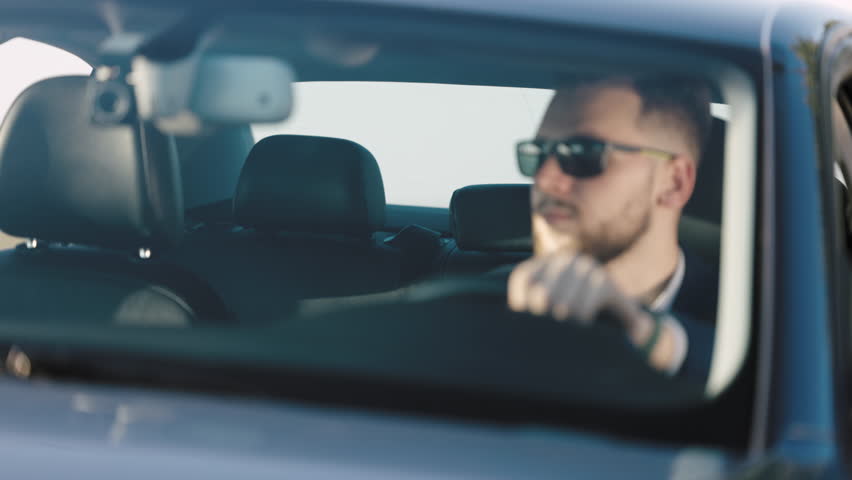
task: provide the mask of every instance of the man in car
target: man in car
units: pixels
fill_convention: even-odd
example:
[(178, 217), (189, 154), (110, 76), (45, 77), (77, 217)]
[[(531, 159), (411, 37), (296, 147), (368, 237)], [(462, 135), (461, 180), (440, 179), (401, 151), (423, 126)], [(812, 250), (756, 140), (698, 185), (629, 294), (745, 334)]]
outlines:
[(518, 162), (523, 173), (534, 178), (531, 198), (534, 256), (516, 267), (509, 276), (508, 303), (513, 310), (547, 316), (558, 321), (593, 322), (606, 310), (623, 326), (627, 337), (654, 369), (703, 381), (708, 377), (713, 342), (717, 276), (713, 269), (679, 248), (678, 225), (683, 209), (693, 192), (701, 151), (710, 127), (710, 91), (698, 81), (675, 77), (610, 77), (576, 82), (557, 91), (533, 140), (518, 143)]

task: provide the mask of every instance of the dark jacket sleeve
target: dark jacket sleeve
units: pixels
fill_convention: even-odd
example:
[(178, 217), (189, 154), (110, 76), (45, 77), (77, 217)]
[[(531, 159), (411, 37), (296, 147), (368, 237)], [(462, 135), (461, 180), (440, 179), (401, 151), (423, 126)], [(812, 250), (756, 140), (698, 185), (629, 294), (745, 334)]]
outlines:
[(715, 325), (704, 321), (697, 320), (687, 315), (673, 312), (672, 316), (682, 325), (686, 334), (688, 343), (686, 356), (676, 376), (688, 378), (697, 382), (706, 383), (710, 370), (715, 337)]
[(683, 363), (676, 375), (690, 378), (700, 382), (706, 382), (710, 370), (715, 339), (715, 335), (718, 293), (718, 270), (685, 250), (686, 266), (684, 281), (674, 302), (670, 313), (683, 327), (687, 337), (687, 352)]

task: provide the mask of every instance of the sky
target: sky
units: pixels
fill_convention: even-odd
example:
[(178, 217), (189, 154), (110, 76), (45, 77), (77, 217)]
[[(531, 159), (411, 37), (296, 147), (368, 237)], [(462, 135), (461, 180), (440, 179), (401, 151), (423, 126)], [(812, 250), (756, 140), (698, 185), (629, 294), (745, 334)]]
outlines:
[(0, 118), (4, 117), (9, 108), (20, 93), (24, 91), (27, 87), (43, 79), (57, 76), (74, 74), (87, 75), (91, 72), (91, 67), (84, 61), (78, 57), (68, 52), (42, 43), (20, 38), (14, 38), (0, 45), (0, 67), (5, 66), (0, 84)]

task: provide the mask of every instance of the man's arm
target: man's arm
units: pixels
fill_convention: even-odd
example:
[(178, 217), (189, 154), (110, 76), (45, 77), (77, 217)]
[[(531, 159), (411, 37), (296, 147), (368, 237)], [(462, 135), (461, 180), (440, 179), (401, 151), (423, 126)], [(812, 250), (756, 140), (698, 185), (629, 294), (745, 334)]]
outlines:
[[(687, 377), (695, 381), (706, 382), (710, 369), (715, 338), (715, 329), (713, 325), (705, 321), (699, 321), (688, 315), (675, 312), (651, 314), (656, 320), (661, 322), (661, 330), (658, 338), (648, 353), (649, 363), (657, 369), (679, 377)], [(641, 349), (651, 340), (649, 334), (641, 337), (632, 336), (631, 340), (634, 345)]]
[(712, 354), (714, 331), (713, 326), (694, 320), (690, 316), (678, 313), (656, 313), (648, 311), (636, 301), (621, 294), (609, 279), (605, 270), (588, 258), (561, 257), (533, 259), (520, 264), (510, 275), (508, 287), (508, 301), (511, 309), (539, 315), (550, 315), (558, 321), (574, 321), (584, 324), (592, 323), (602, 311), (608, 311), (614, 314), (624, 328), (628, 340), (640, 351), (645, 353), (650, 366), (661, 371), (704, 382), (708, 376)]

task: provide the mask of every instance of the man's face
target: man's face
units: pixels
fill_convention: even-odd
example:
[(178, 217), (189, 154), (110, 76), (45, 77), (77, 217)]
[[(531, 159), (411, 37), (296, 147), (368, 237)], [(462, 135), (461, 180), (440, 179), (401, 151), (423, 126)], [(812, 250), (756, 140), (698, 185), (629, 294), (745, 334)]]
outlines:
[[(590, 255), (605, 263), (623, 253), (646, 234), (654, 222), (655, 200), (662, 186), (657, 170), (660, 160), (638, 153), (614, 150), (609, 153), (607, 168), (601, 175), (589, 178), (576, 178), (563, 173), (554, 156), (548, 158), (535, 176), (532, 197), (533, 228), (536, 253), (549, 253), (557, 249), (577, 250)], [(657, 122), (641, 117), (641, 98), (627, 86), (585, 86), (572, 92), (557, 92), (538, 131), (539, 139), (558, 140), (577, 135), (585, 135), (616, 143), (664, 149), (673, 147), (670, 132), (661, 131)]]

